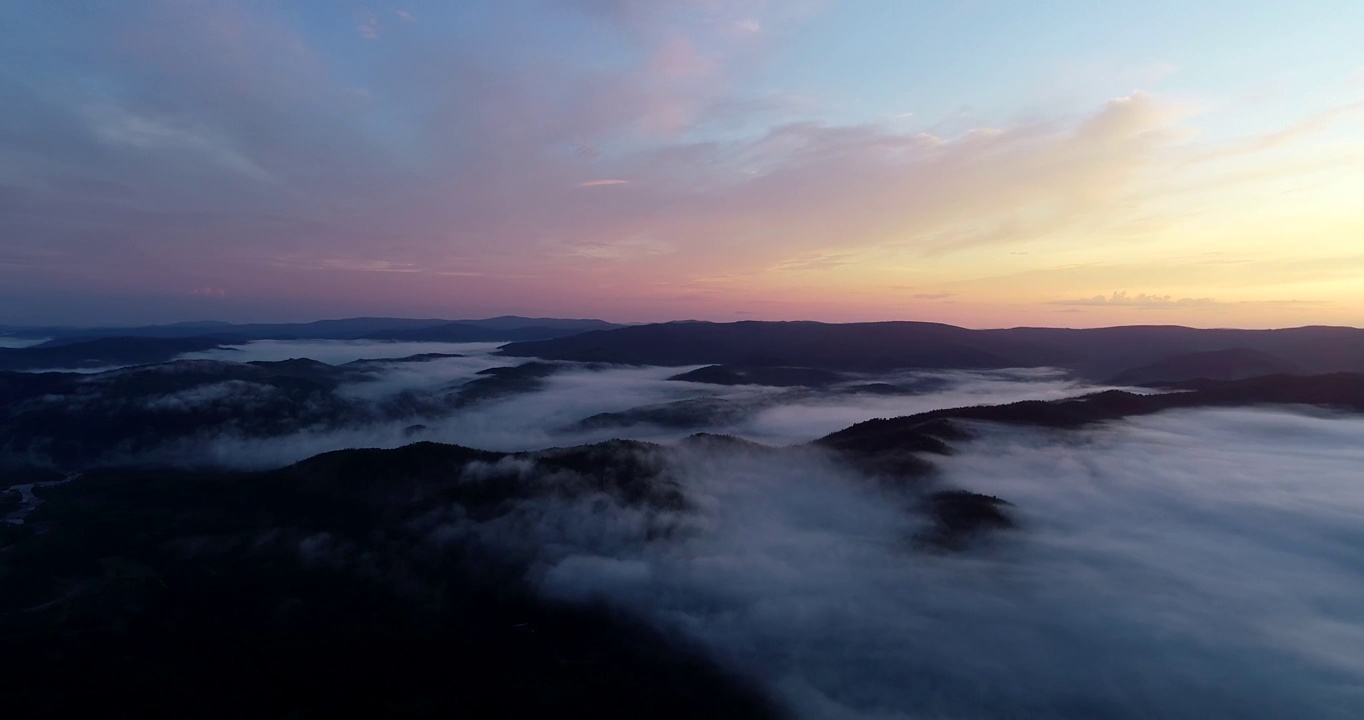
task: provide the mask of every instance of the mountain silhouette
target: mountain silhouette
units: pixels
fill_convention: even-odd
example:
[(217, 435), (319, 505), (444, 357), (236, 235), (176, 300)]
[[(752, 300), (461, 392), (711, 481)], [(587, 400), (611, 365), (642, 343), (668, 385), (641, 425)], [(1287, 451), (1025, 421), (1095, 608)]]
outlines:
[(1274, 330), (1199, 329), (1176, 326), (1131, 326), (1094, 329), (1032, 328), (973, 330), (944, 324), (909, 322), (843, 323), (745, 321), (733, 323), (685, 322), (632, 326), (542, 341), (513, 343), (501, 348), (502, 354), (550, 359), (660, 365), (730, 365), (802, 367), (829, 370), (873, 371), (906, 368), (955, 369), (984, 369), (1016, 367), (1059, 367), (1091, 379), (1106, 379), (1125, 371), (1168, 360), (1177, 365), (1198, 360), (1170, 360), (1178, 356), (1233, 350), (1265, 354), (1286, 363), (1275, 370), (1291, 367), (1307, 374), (1364, 370), (1364, 330), (1341, 327), (1309, 327)]

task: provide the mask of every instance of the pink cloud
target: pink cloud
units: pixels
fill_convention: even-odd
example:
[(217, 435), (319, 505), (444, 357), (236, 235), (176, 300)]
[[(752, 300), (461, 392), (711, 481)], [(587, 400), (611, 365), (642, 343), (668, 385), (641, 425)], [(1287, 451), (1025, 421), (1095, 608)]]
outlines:
[[(274, 15), (248, 16), (237, 6), (213, 4), (172, 17), (175, 34), (135, 27), (120, 55), (163, 103), (103, 95), (66, 118), (29, 126), (84, 132), (68, 144), (99, 142), (102, 152), (83, 155), (82, 174), (126, 184), (129, 202), (90, 201), (88, 193), (0, 189), (0, 199), (49, 224), (26, 242), (58, 257), (42, 261), (44, 280), (107, 262), (116, 281), (176, 295), (176, 277), (196, 277), (195, 297), (248, 297), (459, 306), (474, 300), (530, 309), (567, 302), (608, 311), (648, 300), (668, 314), (687, 314), (785, 292), (793, 313), (872, 302), (834, 295), (808, 298), (779, 284), (847, 277), (897, 252), (897, 260), (1039, 239), (1080, 244), (1161, 213), (1143, 202), (1159, 194), (1173, 164), (1196, 154), (1185, 136), (1172, 143), (1180, 116), (1167, 101), (1140, 92), (1094, 107), (1087, 113), (985, 127), (973, 118), (954, 118), (949, 128), (909, 122), (843, 125), (810, 121), (828, 114), (808, 98), (738, 95), (734, 83), (767, 39), (733, 31), (747, 17), (769, 30), (778, 24), (767, 14), (715, 10), (727, 3), (579, 1), (611, 16), (591, 30), (620, 45), (622, 64), (605, 68), (524, 53), (506, 61), (537, 34), (510, 14), (480, 55), (436, 41), (398, 46), (364, 78), (373, 101), (356, 103), (353, 76), (342, 76)], [(1270, 144), (1318, 130), (1345, 117), (1336, 113), (1261, 139)], [(383, 30), (377, 18), (341, 14), (371, 39)], [(720, 117), (725, 132), (679, 135)], [(33, 148), (60, 146), (37, 136)], [(1050, 297), (1082, 296), (1093, 287)]]
[(1131, 295), (1124, 291), (1115, 291), (1109, 296), (1098, 295), (1094, 297), (1055, 301), (1049, 304), (1080, 308), (1087, 307), (1130, 308), (1152, 310), (1159, 310), (1237, 306), (1278, 306), (1321, 305), (1322, 301), (1295, 300), (1239, 301), (1221, 301), (1210, 297), (1194, 298), (1177, 298), (1171, 295), (1158, 295), (1143, 293)]

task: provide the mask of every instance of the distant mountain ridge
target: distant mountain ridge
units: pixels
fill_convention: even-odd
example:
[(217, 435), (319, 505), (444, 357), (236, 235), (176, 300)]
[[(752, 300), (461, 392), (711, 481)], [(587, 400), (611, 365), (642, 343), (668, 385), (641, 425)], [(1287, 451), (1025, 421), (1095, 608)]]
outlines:
[(982, 422), (1056, 429), (1075, 429), (1106, 422), (1176, 410), (1274, 405), (1305, 405), (1350, 413), (1364, 412), (1364, 373), (1341, 373), (1304, 376), (1275, 375), (1228, 381), (1199, 380), (1170, 385), (1176, 392), (1141, 395), (1116, 389), (1052, 401), (1028, 400), (1005, 404), (947, 408), (892, 418), (878, 418), (859, 422), (816, 440), (813, 444), (838, 451), (872, 469), (912, 475), (925, 473), (928, 465), (919, 454), (952, 454), (951, 442), (972, 436), (961, 422)]
[(218, 321), (196, 321), (171, 324), (127, 327), (52, 327), (7, 328), (5, 333), (16, 337), (70, 339), (105, 337), (183, 338), (210, 335), (221, 338), (239, 340), (301, 340), (305, 339), (438, 341), (448, 342), (514, 341), (553, 338), (579, 332), (616, 328), (620, 325), (594, 319), (532, 318), (514, 316), (501, 316), (492, 318), (465, 320), (364, 317), (325, 320), (303, 323), (230, 323)]
[(1143, 366), (1129, 369), (1111, 378), (1108, 383), (1118, 385), (1135, 385), (1180, 382), (1199, 379), (1216, 380), (1237, 380), (1267, 375), (1290, 374), (1298, 371), (1297, 365), (1260, 351), (1243, 348), (1227, 349), (1177, 355)]
[[(830, 370), (871, 371), (907, 368), (952, 369), (996, 369), (1010, 367), (1060, 367), (1093, 379), (1108, 379), (1123, 372), (1184, 355), (1233, 350), (1264, 354), (1283, 364), (1260, 363), (1276, 373), (1290, 366), (1305, 374), (1364, 370), (1364, 330), (1342, 327), (1308, 327), (1272, 330), (1199, 329), (1177, 326), (1133, 326), (1091, 329), (1029, 328), (975, 330), (937, 323), (907, 322), (844, 323), (744, 321), (732, 323), (689, 322), (631, 326), (542, 341), (513, 343), (501, 349), (504, 355), (563, 360), (659, 365), (733, 365), (802, 367)], [(1186, 375), (1171, 379), (1196, 379)]]
[[(364, 317), (291, 324), (234, 324), (209, 321), (129, 328), (29, 328), (8, 330), (10, 336), (51, 339), (34, 347), (2, 349), (0, 368), (79, 367), (161, 361), (176, 355), (149, 351), (155, 340), (191, 340), (225, 346), (259, 340), (364, 340), (418, 342), (480, 342), (509, 343), (499, 351), (506, 356), (589, 362), (668, 366), (713, 365), (722, 367), (697, 372), (709, 381), (730, 384), (785, 368), (784, 373), (881, 371), (912, 368), (978, 370), (1020, 367), (1058, 367), (1089, 379), (1120, 385), (1205, 379), (1234, 379), (1272, 374), (1364, 371), (1364, 329), (1319, 326), (1270, 330), (1200, 329), (1177, 326), (1128, 326), (1092, 329), (1030, 328), (976, 330), (938, 323), (914, 322), (843, 323), (747, 321), (731, 323), (688, 321), (643, 325), (617, 325), (601, 320), (505, 316), (469, 321)], [(99, 338), (119, 340), (129, 360), (92, 352), (78, 358), (74, 350), (57, 353), (56, 348), (79, 346)], [(137, 340), (147, 341), (139, 351), (130, 349)]]
[(214, 349), (234, 344), (234, 341), (222, 338), (197, 336), (171, 338), (149, 337), (101, 337), (88, 339), (82, 338), (56, 340), (27, 348), (0, 348), (0, 370), (83, 369), (164, 362), (182, 354)]
[[(517, 326), (498, 324), (488, 325), (465, 322), (455, 322), (432, 326), (379, 331), (368, 334), (364, 339), (419, 342), (493, 342), (530, 341), (563, 337), (591, 330), (607, 329), (617, 327), (603, 321), (557, 321), (561, 324)], [(578, 322), (585, 323), (581, 325), (569, 324)]]

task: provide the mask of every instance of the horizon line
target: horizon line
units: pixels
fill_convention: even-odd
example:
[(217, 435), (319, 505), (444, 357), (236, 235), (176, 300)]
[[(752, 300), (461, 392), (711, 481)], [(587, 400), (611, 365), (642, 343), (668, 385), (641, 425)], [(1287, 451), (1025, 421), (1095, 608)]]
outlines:
[(451, 324), (485, 322), (493, 320), (512, 319), (581, 322), (603, 322), (623, 328), (680, 323), (730, 324), (749, 323), (807, 323), (825, 325), (867, 325), (900, 323), (904, 324), (937, 325), (972, 331), (1046, 330), (1098, 330), (1128, 328), (1173, 328), (1206, 331), (1228, 330), (1251, 331), (1273, 331), (1315, 329), (1335, 329), (1364, 330), (1364, 327), (1351, 325), (1313, 324), (1270, 327), (1223, 326), (1202, 326), (1179, 324), (1139, 323), (1080, 327), (1060, 325), (1028, 325), (975, 327), (931, 320), (900, 319), (892, 320), (858, 320), (836, 321), (804, 319), (761, 319), (711, 320), (692, 318), (650, 321), (617, 321), (596, 317), (558, 317), (542, 315), (520, 315), (508, 313), (483, 317), (450, 318), (373, 315), (359, 315), (296, 321), (229, 321), (208, 319), (138, 324), (127, 323), (105, 324), (16, 324), (0, 323), (0, 335), (49, 329), (56, 330), (132, 330), (150, 328), (186, 327), (197, 325), (236, 326), (265, 325), (306, 325), (327, 322), (339, 322), (359, 320), (376, 320), (447, 323)]

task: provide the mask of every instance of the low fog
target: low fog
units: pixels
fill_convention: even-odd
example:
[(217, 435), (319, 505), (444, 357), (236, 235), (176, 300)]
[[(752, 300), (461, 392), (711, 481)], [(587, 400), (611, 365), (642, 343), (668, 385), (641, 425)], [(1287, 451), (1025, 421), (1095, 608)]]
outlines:
[[(395, 447), (422, 439), (511, 452), (629, 437), (666, 443), (671, 472), (693, 505), (688, 511), (625, 507), (609, 497), (538, 498), (492, 520), (437, 519), (429, 532), (434, 543), (469, 537), (528, 562), (528, 581), (545, 596), (570, 602), (606, 602), (701, 646), (717, 663), (776, 697), (796, 716), (812, 718), (1355, 718), (1364, 716), (1364, 493), (1362, 489), (1364, 418), (1298, 409), (1226, 409), (1171, 412), (1066, 432), (968, 423), (975, 440), (957, 442), (957, 454), (933, 458), (933, 476), (896, 484), (873, 480), (823, 450), (800, 445), (859, 421), (950, 407), (1066, 397), (1097, 390), (1058, 371), (913, 372), (863, 377), (819, 389), (712, 385), (666, 379), (691, 368), (558, 364), (552, 374), (414, 426), (407, 420), (255, 439), (220, 432), (165, 448), (160, 457), (243, 468), (273, 467), (344, 447)], [(262, 342), (198, 355), (203, 359), (268, 360), (308, 357), (333, 363), (441, 352), (463, 356), (372, 364), (371, 373), (341, 386), (335, 393), (351, 401), (377, 404), (404, 393), (437, 395), (483, 377), (480, 371), (527, 362), (495, 356), (495, 346), (330, 342)], [(919, 507), (926, 489), (959, 488), (1004, 498), (1020, 527), (983, 538), (962, 552), (931, 552), (913, 542), (929, 521)], [(143, 402), (180, 410), (200, 404), (251, 401), (250, 383), (222, 383)], [(600, 415), (697, 402), (713, 423), (676, 423), (659, 414)], [(466, 467), (465, 473), (538, 473), (536, 461), (520, 456), (497, 468)], [(697, 431), (735, 435), (762, 443), (679, 442)]]
[(49, 338), (30, 338), (0, 335), (0, 348), (22, 348), (35, 346), (47, 341)]
[[(690, 517), (640, 519), (639, 512), (582, 505), (535, 509), (532, 528), (486, 528), (492, 539), (533, 537), (543, 556), (533, 575), (545, 594), (575, 601), (606, 600), (701, 642), (728, 668), (767, 687), (801, 717), (864, 718), (1356, 718), (1364, 708), (1364, 529), (1360, 529), (1364, 420), (1263, 410), (1224, 410), (1166, 414), (1071, 434), (979, 426), (980, 439), (941, 463), (941, 483), (998, 495), (1014, 503), (1022, 526), (962, 554), (932, 555), (914, 550), (908, 540), (921, 527), (909, 495), (886, 494), (818, 452), (687, 451), (679, 462), (684, 485), (701, 509)], [(644, 541), (660, 525), (684, 528), (670, 540)]]
[[(161, 458), (211, 459), (215, 464), (245, 468), (273, 467), (297, 461), (321, 452), (352, 447), (398, 447), (421, 439), (500, 451), (518, 451), (589, 443), (617, 437), (670, 443), (699, 431), (734, 435), (772, 445), (801, 444), (865, 419), (911, 414), (939, 408), (1067, 397), (1096, 389), (1059, 371), (1030, 369), (993, 372), (929, 371), (858, 377), (841, 386), (819, 389), (725, 386), (666, 380), (699, 366), (667, 367), (563, 364), (534, 391), (509, 394), (465, 407), (438, 418), (421, 420), (422, 429), (414, 430), (410, 420), (334, 430), (307, 429), (285, 436), (263, 439), (224, 434), (167, 447)], [(213, 359), (239, 362), (307, 358), (337, 364), (366, 359), (395, 359), (430, 353), (458, 354), (464, 357), (376, 365), (374, 376), (342, 386), (340, 396), (375, 403), (404, 392), (429, 393), (456, 388), (489, 368), (515, 366), (532, 360), (495, 356), (497, 344), (393, 343), (366, 341), (265, 341), (189, 355), (183, 359)], [(584, 428), (578, 423), (597, 414), (622, 412), (684, 401), (699, 401), (718, 407), (713, 421), (663, 427), (649, 420)], [(851, 391), (845, 387), (874, 383), (902, 383), (909, 389), (901, 394), (873, 394)]]
[(501, 343), (384, 342), (368, 340), (262, 340), (206, 351), (183, 354), (181, 359), (205, 359), (241, 362), (262, 361), (277, 361), (298, 358), (306, 358), (334, 365), (366, 359), (400, 358), (429, 353), (484, 355), (496, 349)]

